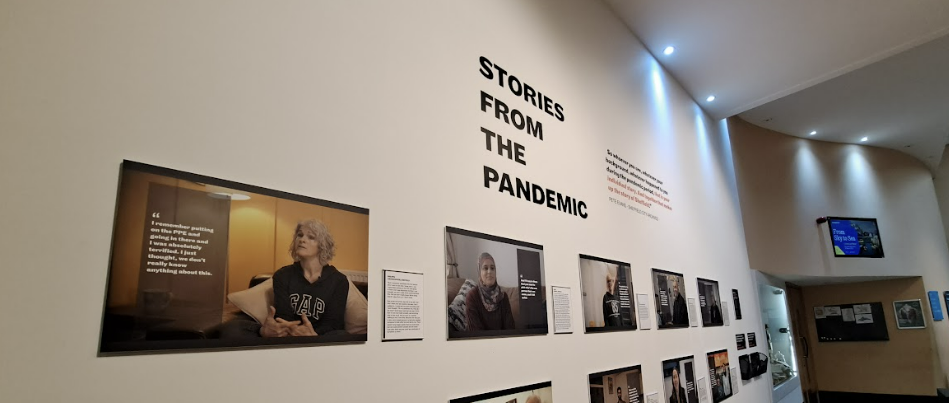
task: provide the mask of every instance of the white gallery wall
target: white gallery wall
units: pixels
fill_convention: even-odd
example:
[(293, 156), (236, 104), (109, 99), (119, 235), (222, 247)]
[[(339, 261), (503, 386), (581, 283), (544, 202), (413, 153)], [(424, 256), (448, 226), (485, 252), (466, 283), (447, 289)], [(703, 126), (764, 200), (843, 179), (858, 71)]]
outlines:
[[(85, 401), (116, 402), (218, 401), (243, 402), (296, 400), (376, 402), (434, 402), (550, 380), (556, 402), (586, 402), (588, 373), (642, 364), (646, 392), (662, 391), (661, 360), (695, 354), (697, 377), (707, 377), (705, 353), (727, 348), (736, 367), (735, 333), (764, 332), (756, 305), (725, 123), (712, 122), (607, 8), (598, 1), (492, 1), (330, 2), (174, 1), (154, 2), (9, 0), (0, 3), (0, 177), (5, 203), (0, 218), (0, 254), (3, 258), (0, 307), (5, 323), (0, 351), (0, 400), (23, 402)], [(370, 212), (369, 332), (366, 344), (107, 357), (97, 355), (121, 160), (131, 160), (368, 208)], [(444, 229), (446, 225), (543, 245), (546, 284), (572, 287), (574, 334), (459, 341), (446, 341)], [(657, 330), (651, 311), (652, 330), (584, 335), (578, 265), (579, 253), (631, 262), (635, 292), (652, 292), (649, 269), (654, 267), (685, 273), (687, 295), (697, 298), (696, 277), (719, 280), (724, 301), (734, 287), (742, 296), (743, 319), (724, 327)], [(425, 273), (424, 341), (381, 343), (381, 272), (385, 268)], [(662, 181), (671, 208), (637, 206), (646, 215), (610, 202), (607, 149)], [(484, 165), (586, 202), (586, 219), (500, 193), (496, 183), (484, 188)], [(562, 105), (563, 123), (478, 73), (482, 55)], [(543, 123), (542, 141), (481, 110), (481, 90)], [(487, 150), (481, 126), (524, 145), (526, 166)], [(760, 403), (771, 399), (768, 375), (739, 387), (731, 402)], [(741, 353), (767, 350), (765, 343)]]

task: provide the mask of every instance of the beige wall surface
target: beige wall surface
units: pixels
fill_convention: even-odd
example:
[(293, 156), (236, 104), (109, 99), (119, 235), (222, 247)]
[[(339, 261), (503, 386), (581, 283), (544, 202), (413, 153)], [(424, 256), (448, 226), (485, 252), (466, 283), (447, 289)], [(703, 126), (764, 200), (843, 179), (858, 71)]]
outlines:
[[(589, 373), (641, 364), (646, 390), (661, 390), (661, 360), (694, 354), (698, 377), (707, 370), (703, 353), (727, 348), (736, 356), (734, 334), (762, 330), (759, 314), (749, 305), (731, 326), (664, 330), (583, 334), (578, 259), (580, 253), (629, 262), (636, 292), (650, 292), (649, 270), (654, 267), (685, 273), (687, 294), (696, 295), (696, 277), (718, 280), (722, 289), (754, 295), (725, 123), (713, 122), (602, 2), (585, 0), (381, 1), (306, 1), (266, 2), (239, 0), (124, 2), (101, 0), (7, 0), (0, 3), (0, 185), (5, 191), (0, 233), (5, 279), (0, 284), (0, 315), (7, 324), (0, 345), (0, 402), (317, 401), (334, 402), (433, 402), (551, 380), (555, 402), (587, 401)], [(341, 268), (369, 267), (368, 341), (363, 344), (110, 357), (97, 357), (115, 215), (119, 165), (125, 159), (367, 208), (372, 222), (327, 221), (369, 229), (368, 262), (339, 260)], [(574, 334), (447, 342), (445, 295), (445, 225), (544, 245), (545, 282), (571, 288)], [(382, 269), (424, 272), (424, 341), (382, 344)], [(606, 170), (607, 149), (663, 180), (672, 208), (644, 207), (656, 220), (611, 202)], [(485, 165), (587, 202), (589, 217), (585, 220), (483, 187)], [(564, 106), (562, 122), (478, 73), (483, 55)], [(481, 90), (543, 123), (542, 141), (480, 110)], [(274, 254), (245, 261), (235, 285), (268, 265), (282, 265), (290, 224), (276, 215)], [(526, 166), (486, 150), (481, 126), (525, 145)], [(757, 381), (743, 385), (729, 403), (767, 402), (771, 385)], [(272, 220), (238, 208), (234, 217), (247, 220), (241, 231), (269, 228)], [(230, 246), (236, 249), (259, 239), (240, 238)], [(356, 235), (339, 233), (340, 243)]]
[[(931, 313), (925, 298), (925, 289), (922, 278), (914, 278), (806, 287), (802, 287), (807, 322), (814, 324), (814, 308), (829, 305), (868, 302), (882, 302), (889, 341), (865, 342), (817, 342), (816, 326), (809, 326), (809, 340), (814, 360), (815, 374), (820, 390), (829, 391), (907, 395), (934, 395), (937, 388), (944, 387), (945, 383), (935, 347)], [(922, 299), (927, 325), (926, 329), (897, 329), (893, 300)]]
[[(823, 142), (789, 136), (764, 129), (732, 117), (728, 122), (733, 149), (750, 264), (752, 268), (779, 276), (832, 277), (865, 276), (921, 276), (925, 290), (949, 290), (949, 255), (932, 176), (922, 163), (907, 155), (895, 151), (865, 146)], [(826, 224), (817, 225), (815, 219), (822, 216), (866, 217), (878, 219), (885, 259), (834, 258)], [(945, 382), (944, 374), (949, 368), (949, 323), (941, 320), (933, 325), (941, 367), (939, 377)]]

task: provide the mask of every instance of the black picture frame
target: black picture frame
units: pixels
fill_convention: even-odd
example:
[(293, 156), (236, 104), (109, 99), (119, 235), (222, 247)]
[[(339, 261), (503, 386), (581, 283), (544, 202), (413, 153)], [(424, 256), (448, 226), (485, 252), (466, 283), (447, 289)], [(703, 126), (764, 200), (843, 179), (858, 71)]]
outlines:
[[(208, 307), (208, 313), (191, 313), (204, 309), (205, 304), (192, 301), (186, 302), (190, 305), (177, 310), (172, 303), (164, 301), (157, 307), (148, 300), (151, 295), (174, 295), (173, 291), (157, 294), (152, 290), (143, 291), (141, 273), (136, 279), (139, 295), (133, 303), (113, 301), (113, 289), (127, 287), (123, 285), (129, 274), (117, 275), (121, 272), (140, 272), (142, 268), (125, 263), (117, 265), (120, 253), (126, 253), (130, 241), (142, 250), (143, 261), (149, 252), (145, 234), (140, 238), (119, 227), (145, 219), (145, 229), (154, 226), (155, 214), (147, 212), (151, 202), (150, 192), (157, 182), (141, 176), (188, 185), (158, 184), (158, 188), (174, 188), (181, 192), (203, 193), (213, 199), (230, 202), (240, 200), (236, 193), (265, 196), (361, 215), (369, 216), (369, 209), (331, 201), (129, 160), (123, 160), (120, 166), (115, 215), (99, 340), (98, 356), (106, 356), (179, 352), (198, 352), (243, 349), (261, 347), (299, 347), (321, 345), (362, 343), (367, 342), (367, 334), (342, 334), (269, 338), (220, 338), (219, 328), (235, 318), (226, 319), (219, 313), (215, 319), (215, 313), (224, 310), (223, 297), (220, 308)], [(132, 186), (132, 181), (138, 186), (145, 186), (144, 201), (141, 211), (125, 198), (123, 192), (124, 186)], [(181, 214), (182, 206), (180, 201), (171, 207), (177, 216)], [(229, 246), (223, 244), (224, 259), (226, 263)], [(226, 277), (229, 269), (226, 264), (222, 275)], [(221, 259), (216, 257), (205, 260), (216, 261)], [(368, 250), (368, 229), (365, 241)], [(368, 282), (363, 286), (368, 294)], [(224, 288), (224, 295), (231, 294)], [(191, 212), (192, 217), (201, 215)], [(168, 299), (184, 297), (177, 295)], [(236, 191), (229, 194), (221, 191)]]
[(464, 397), (452, 399), (448, 403), (476, 403), (485, 401), (491, 399), (513, 395), (519, 393), (533, 391), (548, 388), (552, 388), (552, 382), (548, 381), (539, 383), (517, 387)]
[[(580, 254), (579, 259), (581, 291), (585, 333), (596, 333), (637, 330), (637, 323), (635, 297), (631, 266), (629, 263), (584, 254)], [(607, 287), (602, 284), (594, 283), (584, 280), (585, 277), (603, 277), (591, 273), (600, 265), (607, 266), (599, 269), (609, 270), (615, 268), (615, 287), (613, 303), (617, 305), (616, 319), (620, 324), (611, 325), (607, 323), (602, 313), (598, 316), (591, 314), (598, 306), (591, 306), (587, 293), (595, 293), (603, 297), (599, 302), (601, 309), (606, 309), (607, 300), (604, 293)], [(604, 326), (590, 326), (591, 321), (597, 324), (599, 319), (603, 319)], [(625, 294), (625, 307), (623, 306), (624, 294), (623, 287), (626, 287)]]
[(667, 384), (666, 379), (672, 376), (672, 370), (676, 368), (679, 378), (681, 391), (677, 391), (685, 396), (685, 403), (699, 403), (697, 380), (695, 374), (695, 360), (693, 355), (690, 355), (662, 361), (663, 397), (660, 401), (670, 401), (671, 393), (678, 393), (674, 390), (670, 391), (668, 387), (674, 388), (674, 382), (670, 380)]
[[(652, 279), (657, 327), (659, 329), (686, 328), (690, 327), (685, 279), (683, 274), (656, 268), (652, 268)], [(674, 291), (669, 284), (670, 277), (678, 287), (678, 294), (675, 296), (670, 295), (670, 291)]]
[[(736, 386), (732, 384), (730, 361), (727, 348), (706, 353), (708, 363), (710, 391), (713, 403), (717, 403), (726, 400), (734, 395)], [(720, 366), (716, 365), (716, 357), (724, 354), (724, 365)]]
[[(615, 388), (620, 387), (621, 384), (626, 386), (626, 397), (623, 401), (630, 402), (636, 401), (645, 402), (645, 396), (641, 364), (627, 367), (593, 373), (588, 376), (588, 384), (590, 391), (590, 398), (593, 402), (595, 390), (599, 387), (605, 387), (606, 391), (602, 396), (615, 395)], [(630, 375), (630, 373), (637, 374), (636, 379), (630, 382), (628, 376), (623, 382), (619, 382), (618, 377), (624, 374)], [(636, 392), (635, 398), (630, 395), (630, 383)], [(603, 379), (607, 379), (606, 383)]]
[[(543, 251), (542, 245), (459, 228), (446, 226), (445, 233), (446, 267), (452, 267), (446, 274), (446, 293), (454, 292), (453, 281), (466, 280), (461, 286), (459, 292), (446, 307), (446, 327), (448, 340), (474, 339), (500, 337), (533, 336), (549, 334), (550, 326), (547, 316), (547, 303)], [(488, 252), (485, 248), (496, 250), (501, 249), (505, 251), (505, 256), (491, 254), (491, 258), (496, 264), (496, 283), (503, 289), (507, 288), (511, 294), (505, 295), (513, 317), (512, 298), (518, 305), (518, 314), (512, 318), (514, 328), (485, 330), (470, 330), (467, 314), (467, 303), (462, 311), (458, 306), (458, 298), (466, 298), (460, 294), (465, 292), (467, 282), (474, 284), (467, 291), (476, 291), (479, 283), (477, 263), (480, 254)], [(512, 281), (505, 284), (501, 284), (501, 267), (505, 267), (504, 271)], [(515, 288), (519, 296), (512, 296)], [(507, 268), (514, 266), (514, 272)]]
[(718, 281), (702, 278), (697, 278), (698, 301), (697, 302), (702, 320), (703, 327), (711, 327), (724, 326), (724, 315), (720, 293), (720, 289)]

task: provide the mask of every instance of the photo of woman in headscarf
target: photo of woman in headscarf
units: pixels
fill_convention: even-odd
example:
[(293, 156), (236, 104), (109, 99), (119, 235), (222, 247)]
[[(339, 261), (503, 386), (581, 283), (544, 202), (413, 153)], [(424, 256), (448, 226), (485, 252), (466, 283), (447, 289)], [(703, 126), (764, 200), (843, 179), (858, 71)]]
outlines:
[(509, 300), (497, 282), (497, 269), (495, 260), (491, 254), (484, 252), (478, 257), (479, 281), (477, 286), (468, 291), (466, 298), (466, 313), (469, 331), (482, 330), (509, 330), (515, 328), (514, 319)]
[(446, 292), (448, 336), (449, 340), (466, 338), (499, 337), (546, 334), (549, 330), (543, 267), (543, 246), (446, 226), (445, 246), (446, 254)]

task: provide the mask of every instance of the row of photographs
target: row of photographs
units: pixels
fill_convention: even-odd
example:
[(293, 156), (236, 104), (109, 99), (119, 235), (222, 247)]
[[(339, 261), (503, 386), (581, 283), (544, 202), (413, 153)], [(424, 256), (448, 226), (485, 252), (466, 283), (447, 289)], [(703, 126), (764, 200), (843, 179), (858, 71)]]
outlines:
[[(589, 374), (589, 393), (590, 403), (640, 403), (646, 401), (641, 365)], [(694, 371), (695, 365), (693, 355), (663, 361), (662, 366), (663, 392), (663, 402), (676, 403), (698, 403), (701, 391), (699, 385), (704, 379), (696, 379)], [(471, 396), (453, 399), (449, 403), (554, 403), (552, 382), (545, 382)], [(737, 392), (729, 365), (727, 350), (707, 353), (707, 359), (709, 372), (708, 379), (713, 403), (722, 402)]]
[[(125, 160), (121, 167), (106, 299), (103, 311), (100, 353), (137, 352), (366, 341), (369, 291), (369, 209), (358, 207)], [(445, 230), (447, 338), (452, 339), (540, 334), (549, 333), (543, 246), (450, 227)], [(590, 332), (637, 329), (636, 310), (630, 264), (581, 254), (579, 260), (585, 329)], [(658, 329), (688, 327), (690, 322), (683, 274), (655, 269), (652, 277)], [(704, 326), (719, 326), (724, 324), (717, 282), (698, 278), (698, 302)], [(736, 318), (741, 319), (736, 300)]]
[[(487, 337), (548, 332), (544, 275), (543, 246), (455, 228), (447, 227), (445, 240), (446, 258), (446, 284), (449, 338)], [(637, 330), (636, 304), (630, 263), (581, 254), (579, 261), (584, 326), (587, 333), (611, 331)], [(687, 328), (690, 322), (684, 274), (653, 268), (652, 275), (654, 304), (658, 329)], [(724, 322), (718, 281), (697, 278), (699, 312), (704, 326), (722, 326)]]

